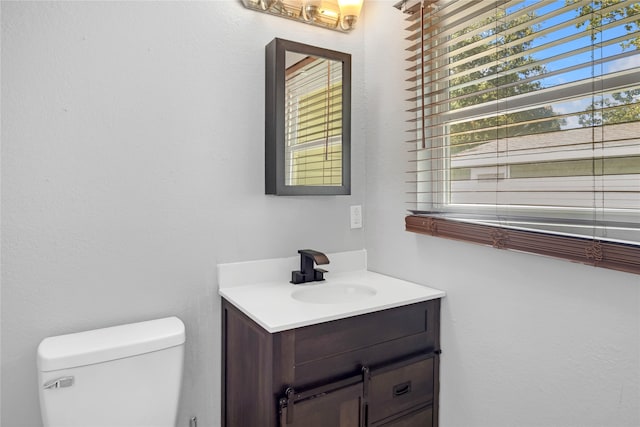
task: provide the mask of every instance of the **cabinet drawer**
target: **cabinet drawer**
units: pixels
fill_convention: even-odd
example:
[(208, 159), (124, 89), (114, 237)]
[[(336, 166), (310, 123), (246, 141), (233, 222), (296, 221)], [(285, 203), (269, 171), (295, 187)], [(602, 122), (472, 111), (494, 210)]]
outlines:
[(377, 371), (373, 369), (369, 382), (369, 419), (373, 422), (384, 419), (392, 415), (408, 410), (421, 404), (432, 402), (434, 397), (434, 355), (425, 356), (420, 360), (407, 362), (406, 366), (396, 364), (392, 367), (383, 368)]
[(354, 317), (301, 328), (295, 331), (295, 361), (296, 365), (326, 358), (336, 355), (419, 334), (425, 335), (424, 344), (434, 347), (437, 345), (437, 333), (439, 313), (439, 300), (425, 302)]
[(407, 414), (398, 417), (394, 417), (372, 424), (371, 427), (433, 427), (433, 407), (429, 405), (418, 409)]

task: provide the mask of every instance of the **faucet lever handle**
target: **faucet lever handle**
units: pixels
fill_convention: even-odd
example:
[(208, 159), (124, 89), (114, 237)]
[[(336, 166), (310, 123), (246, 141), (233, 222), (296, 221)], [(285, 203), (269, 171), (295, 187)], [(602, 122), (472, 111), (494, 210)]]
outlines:
[(324, 273), (326, 273), (329, 271), (319, 268), (315, 268), (314, 271), (314, 281), (323, 281), (324, 279)]

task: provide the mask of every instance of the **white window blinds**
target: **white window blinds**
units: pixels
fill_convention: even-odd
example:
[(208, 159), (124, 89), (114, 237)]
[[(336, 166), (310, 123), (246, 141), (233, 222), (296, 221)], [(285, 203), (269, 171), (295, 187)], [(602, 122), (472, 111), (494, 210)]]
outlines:
[(640, 3), (621, 0), (582, 1), (578, 0), (517, 0), (507, 1), (433, 0), (406, 6), (409, 14), (409, 49), (411, 136), (408, 141), (413, 157), (409, 173), (411, 212), (520, 229), (579, 236), (635, 244), (640, 242)]

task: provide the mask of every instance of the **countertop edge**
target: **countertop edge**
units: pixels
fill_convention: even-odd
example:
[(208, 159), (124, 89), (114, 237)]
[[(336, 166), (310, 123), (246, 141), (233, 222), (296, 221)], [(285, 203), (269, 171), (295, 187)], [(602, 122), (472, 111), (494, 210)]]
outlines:
[[(444, 291), (382, 274), (366, 270), (360, 270), (347, 273), (356, 274), (362, 273), (366, 276), (372, 276), (419, 287), (425, 292), (420, 295), (415, 295), (389, 302), (379, 302), (370, 306), (351, 308), (347, 308), (342, 312), (321, 314), (316, 317), (298, 320), (294, 319), (289, 322), (277, 322), (277, 324), (270, 324), (247, 308), (241, 300), (236, 299), (234, 295), (238, 289), (237, 287), (231, 288), (219, 288), (218, 294), (237, 309), (248, 317), (269, 333), (276, 333), (284, 331), (347, 318), (376, 312), (422, 302), (445, 297), (446, 293)], [(242, 286), (242, 288), (273, 285), (273, 283), (267, 282)]]
[(447, 295), (441, 290), (440, 293), (421, 298), (416, 298), (409, 300), (394, 303), (381, 306), (372, 307), (318, 318), (276, 326), (270, 326), (266, 324), (261, 320), (245, 309), (230, 298), (221, 293), (220, 296), (268, 332), (271, 333), (276, 333), (299, 328), (357, 316), (400, 307), (431, 300), (442, 298)]

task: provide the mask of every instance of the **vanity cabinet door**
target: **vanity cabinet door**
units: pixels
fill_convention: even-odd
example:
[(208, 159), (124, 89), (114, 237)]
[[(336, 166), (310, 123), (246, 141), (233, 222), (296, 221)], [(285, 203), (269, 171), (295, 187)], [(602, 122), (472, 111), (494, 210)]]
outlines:
[[(280, 408), (280, 427), (362, 427), (362, 404), (363, 390), (362, 381), (352, 385), (332, 390), (330, 386), (323, 390), (316, 390), (311, 395), (307, 393), (298, 400)], [(283, 398), (280, 403), (284, 404), (287, 398)]]

